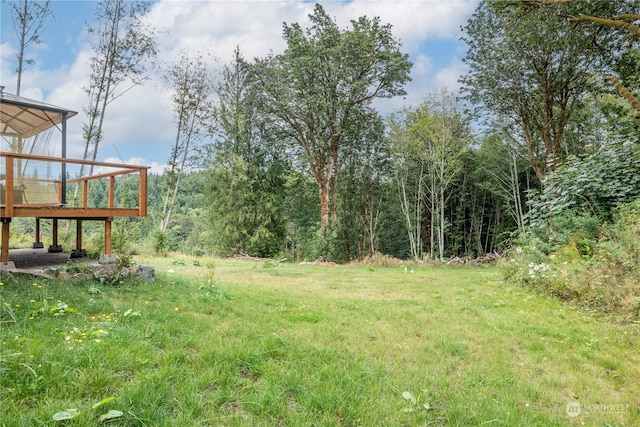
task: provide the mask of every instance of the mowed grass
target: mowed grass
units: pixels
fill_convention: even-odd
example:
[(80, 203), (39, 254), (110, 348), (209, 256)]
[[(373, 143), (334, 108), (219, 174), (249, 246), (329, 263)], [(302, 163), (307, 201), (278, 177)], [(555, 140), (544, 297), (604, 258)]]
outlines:
[[(621, 325), (501, 281), (498, 269), (475, 267), (397, 267), (278, 265), (253, 261), (155, 258), (138, 261), (156, 266), (156, 282), (125, 282), (119, 286), (105, 286), (89, 281), (62, 281), (0, 276), (0, 426), (71, 425), (98, 426), (100, 415), (119, 410), (106, 424), (128, 426), (523, 426), (640, 425), (640, 333), (638, 325)], [(61, 413), (74, 419), (54, 421)]]

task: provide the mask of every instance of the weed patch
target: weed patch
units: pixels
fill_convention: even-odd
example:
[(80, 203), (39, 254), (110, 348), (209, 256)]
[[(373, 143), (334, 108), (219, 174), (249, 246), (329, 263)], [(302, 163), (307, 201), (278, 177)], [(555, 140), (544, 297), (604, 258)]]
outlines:
[(521, 236), (521, 240), (501, 264), (504, 278), (553, 296), (580, 307), (613, 317), (619, 322), (637, 322), (640, 318), (640, 227), (640, 201), (619, 207), (616, 213), (616, 222), (599, 226), (592, 217), (578, 216), (573, 218), (573, 222), (566, 218), (560, 225), (565, 227), (545, 238), (534, 235)]

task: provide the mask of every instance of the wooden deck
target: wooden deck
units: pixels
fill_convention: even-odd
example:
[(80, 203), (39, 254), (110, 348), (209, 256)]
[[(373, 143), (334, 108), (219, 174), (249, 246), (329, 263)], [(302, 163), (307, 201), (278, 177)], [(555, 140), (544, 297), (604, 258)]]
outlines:
[[(0, 221), (2, 225), (2, 235), (0, 251), (0, 263), (8, 264), (9, 232), (12, 218), (22, 217), (35, 218), (36, 222), (35, 243), (40, 242), (39, 219), (53, 219), (53, 243), (57, 246), (57, 220), (73, 220), (77, 221), (76, 249), (82, 249), (82, 220), (105, 221), (105, 242), (104, 255), (111, 255), (111, 223), (115, 217), (143, 217), (147, 215), (147, 173), (148, 167), (144, 166), (77, 160), (72, 159), (5, 152), (0, 152), (0, 166), (4, 165), (4, 171), (0, 175), (0, 182), (5, 181), (0, 187)], [(78, 165), (91, 166), (110, 170), (110, 172), (70, 179), (40, 179), (36, 177), (17, 178), (16, 171), (23, 162), (37, 162), (47, 165), (56, 165), (62, 169), (61, 177), (66, 177), (66, 165)], [(115, 200), (116, 188), (116, 177), (125, 175), (138, 175), (137, 206), (119, 206)], [(107, 195), (104, 206), (89, 206), (89, 188), (91, 184), (100, 180), (106, 180)], [(26, 182), (30, 185), (35, 183), (43, 188), (55, 188), (54, 193), (46, 195), (47, 201), (35, 196), (33, 202), (29, 204), (29, 198), (23, 193), (27, 187)], [(79, 197), (72, 203), (67, 202), (67, 184), (77, 184)]]

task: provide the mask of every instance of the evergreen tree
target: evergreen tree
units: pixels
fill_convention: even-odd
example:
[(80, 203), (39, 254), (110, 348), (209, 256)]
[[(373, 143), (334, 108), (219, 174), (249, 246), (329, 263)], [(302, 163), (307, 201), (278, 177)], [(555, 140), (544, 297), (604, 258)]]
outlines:
[(276, 136), (268, 132), (255, 108), (255, 97), (248, 67), (237, 47), (233, 63), (224, 67), (222, 83), (218, 87), (219, 105), (215, 113), (215, 126), (216, 140), (209, 150), (212, 166), (207, 190), (209, 219), (212, 229), (213, 246), (218, 253), (227, 255), (240, 252), (257, 256), (273, 256), (283, 251), (285, 230), (282, 208), (284, 193), (284, 178), (286, 163), (283, 159)]

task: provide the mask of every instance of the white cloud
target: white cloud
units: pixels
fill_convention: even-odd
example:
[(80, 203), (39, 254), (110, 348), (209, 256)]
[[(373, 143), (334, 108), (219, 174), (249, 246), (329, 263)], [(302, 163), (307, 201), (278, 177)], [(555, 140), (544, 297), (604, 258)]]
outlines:
[(425, 0), (421, 1), (409, 0), (387, 1), (356, 0), (348, 3), (336, 2), (330, 2), (324, 5), (331, 16), (335, 15), (342, 26), (346, 26), (350, 20), (365, 15), (370, 18), (379, 16), (382, 23), (391, 23), (393, 35), (402, 41), (405, 50), (412, 52), (418, 51), (422, 42), (426, 39), (435, 38), (453, 38), (458, 34), (460, 26), (464, 24), (479, 2), (475, 0)]
[(447, 66), (436, 73), (434, 77), (434, 82), (438, 88), (446, 88), (450, 91), (457, 92), (460, 87), (458, 80), (462, 75), (466, 73), (468, 67), (460, 58), (454, 58)]
[[(283, 22), (289, 23), (299, 22), (304, 28), (309, 25), (307, 17), (313, 11), (314, 3), (297, 1), (190, 1), (160, 0), (154, 4), (146, 19), (158, 32), (159, 62), (167, 64), (183, 49), (206, 50), (220, 58), (219, 66), (230, 61), (237, 45), (246, 59), (266, 56), (269, 52), (280, 53), (286, 47), (281, 34)], [(374, 103), (384, 115), (403, 106), (420, 103), (429, 92), (445, 85), (455, 91), (457, 78), (465, 67), (459, 58), (464, 52), (450, 52), (455, 57), (447, 64), (435, 63), (429, 52), (423, 51), (423, 42), (430, 40), (457, 39), (460, 26), (469, 18), (479, 0), (465, 0), (377, 1), (355, 0), (348, 2), (336, 1), (322, 2), (329, 16), (335, 17), (341, 28), (349, 28), (350, 20), (365, 15), (370, 18), (379, 16), (384, 24), (391, 23), (393, 35), (403, 43), (402, 50), (409, 54), (414, 64), (411, 74), (413, 81), (406, 86), (407, 96), (378, 100)], [(143, 158), (162, 169), (161, 163), (167, 159), (175, 132), (171, 109), (170, 95), (160, 82), (158, 72), (154, 71), (144, 86), (135, 88), (109, 106), (104, 128), (104, 138), (99, 151), (99, 159), (106, 157)], [(88, 100), (83, 88), (88, 84), (90, 51), (86, 38), (87, 34), (82, 30), (76, 36), (80, 39), (73, 44), (74, 61), (44, 68), (40, 64), (27, 69), (23, 76), (23, 95), (78, 111), (78, 115), (68, 121), (68, 156), (81, 158), (84, 147), (82, 140), (82, 122), (86, 120), (83, 110)], [(0, 71), (8, 92), (15, 79), (14, 65), (15, 47), (2, 39)]]
[(418, 103), (423, 100), (432, 84), (432, 78), (434, 71), (434, 65), (432, 59), (428, 56), (424, 54), (419, 54), (414, 60), (414, 65), (411, 72), (412, 82), (408, 85), (407, 90), (412, 104)]
[(253, 2), (243, 1), (233, 2), (229, 1), (219, 2), (186, 2), (186, 8), (177, 7), (178, 2), (164, 0), (155, 4), (149, 16), (158, 32), (158, 41), (162, 55), (161, 60), (169, 61), (181, 50), (186, 49), (211, 51), (225, 63), (231, 58), (234, 50), (238, 45), (246, 58), (251, 59), (257, 56), (264, 56), (271, 49), (278, 53), (285, 47), (282, 38), (282, 21), (298, 21), (312, 11), (312, 5), (295, 2)]
[[(5, 86), (5, 91), (9, 93), (15, 93), (15, 75), (12, 63), (12, 61), (15, 56), (16, 52), (17, 52), (9, 42), (2, 42), (0, 45), (0, 76), (2, 76), (2, 80), (0, 82), (1, 85)], [(11, 78), (7, 80), (6, 76), (10, 76)]]
[[(150, 162), (149, 160), (142, 157), (132, 157), (123, 161), (122, 159), (114, 157), (107, 157), (102, 161), (106, 163), (110, 163), (121, 164), (131, 166), (147, 166), (151, 168), (148, 171), (149, 174), (161, 174), (164, 172), (167, 165), (165, 164), (160, 164), (157, 162)], [(99, 174), (111, 172), (113, 171), (113, 168), (98, 167), (94, 170), (94, 174)]]

